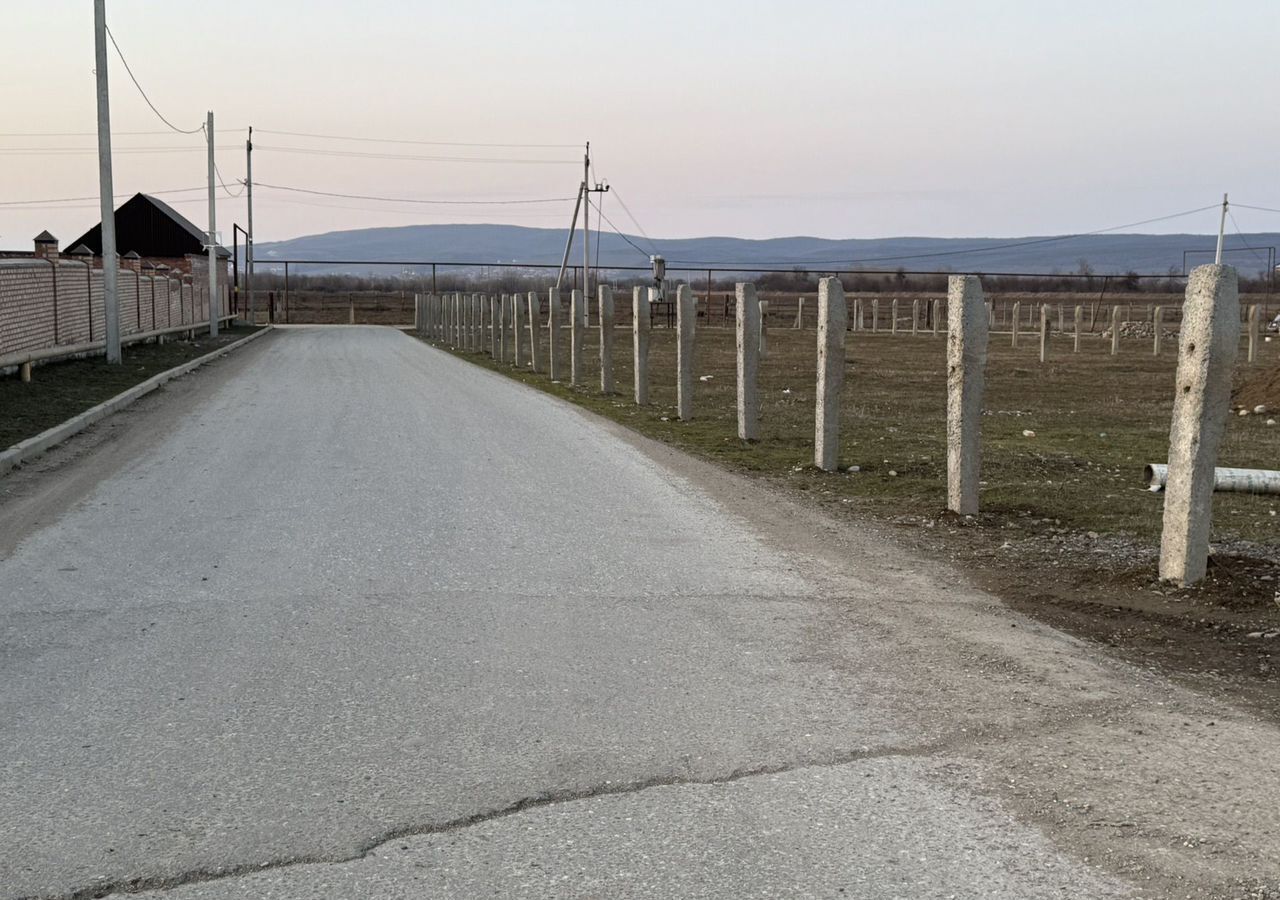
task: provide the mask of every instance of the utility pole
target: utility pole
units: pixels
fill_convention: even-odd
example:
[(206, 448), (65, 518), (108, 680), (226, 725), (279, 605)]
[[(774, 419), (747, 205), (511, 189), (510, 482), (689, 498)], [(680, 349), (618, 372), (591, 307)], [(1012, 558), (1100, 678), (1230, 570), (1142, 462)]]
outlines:
[(589, 310), (591, 301), (590, 280), (589, 212), (590, 206), (589, 196), (590, 188), (590, 145), (589, 141), (585, 145), (583, 188), (584, 196), (583, 217), (583, 236), (584, 256), (583, 279), (583, 314), (589, 322)]
[(1220, 226), (1217, 243), (1215, 260), (1215, 264), (1221, 265), (1222, 261), (1226, 216), (1228, 212), (1228, 195), (1224, 192), (1220, 218)]
[(249, 320), (251, 324), (256, 324), (256, 307), (253, 286), (254, 237), (253, 222), (252, 133), (252, 126), (250, 126), (246, 147), (246, 180), (248, 217), (248, 227), (246, 237), (246, 291), (248, 295)]
[(117, 284), (117, 254), (114, 210), (108, 77), (108, 62), (106, 42), (105, 0), (94, 0), (96, 86), (97, 92), (97, 124), (99, 167), (104, 299), (106, 360), (110, 364), (122, 363)]
[(218, 333), (217, 263), (216, 214), (214, 122), (214, 115), (212, 111), (207, 111), (206, 130), (208, 146), (208, 217), (209, 221), (208, 240), (209, 296), (210, 337), (216, 337)]

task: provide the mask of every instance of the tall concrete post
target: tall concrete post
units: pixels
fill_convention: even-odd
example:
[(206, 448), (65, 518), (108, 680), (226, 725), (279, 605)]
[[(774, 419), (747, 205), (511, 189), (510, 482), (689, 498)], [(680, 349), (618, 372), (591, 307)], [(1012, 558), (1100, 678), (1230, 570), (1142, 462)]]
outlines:
[(637, 405), (648, 404), (648, 359), (650, 328), (650, 295), (655, 289), (637, 286), (633, 290), (633, 354), (634, 398)]
[(535, 291), (529, 291), (526, 298), (529, 338), (530, 361), (532, 370), (536, 373), (543, 372), (543, 363), (541, 347), (541, 320), (540, 299)]
[(526, 336), (524, 331), (525, 305), (518, 294), (512, 294), (511, 301), (513, 308), (513, 363), (516, 368), (522, 368), (524, 364)]
[(758, 343), (759, 353), (759, 357), (761, 361), (767, 359), (768, 355), (768, 338), (767, 319), (769, 306), (769, 302), (761, 300), (759, 304), (760, 315), (759, 316), (759, 339)]
[(1057, 306), (1057, 317), (1058, 323), (1057, 327), (1060, 334), (1065, 334), (1066, 330), (1065, 325), (1065, 313), (1063, 304), (1060, 302)]
[(895, 297), (891, 302), (891, 334), (896, 336), (898, 329), (899, 300)]
[(989, 326), (980, 280), (975, 276), (950, 276), (948, 287), (948, 334), (947, 357), (948, 366), (947, 437), (948, 508), (960, 515), (976, 515), (979, 509), (979, 485), (981, 474), (981, 424)]
[(1185, 586), (1201, 579), (1207, 570), (1216, 459), (1230, 409), (1232, 375), (1238, 351), (1241, 326), (1236, 269), (1215, 263), (1194, 268), (1189, 276), (1183, 313), (1170, 439), (1158, 576)]
[(680, 285), (677, 290), (676, 311), (677, 323), (677, 410), (679, 419), (687, 421), (692, 418), (693, 411), (694, 359), (694, 349), (696, 326), (696, 300), (689, 285)]
[(453, 294), (454, 319), (454, 323), (453, 345), (461, 350), (464, 346), (464, 320), (463, 316), (464, 304), (464, 296), (460, 293)]
[(919, 310), (920, 302), (918, 298), (912, 300), (912, 313), (911, 332), (913, 337), (918, 336), (919, 324)]
[(489, 313), (490, 328), (489, 341), (489, 351), (492, 358), (496, 361), (500, 360), (499, 346), (500, 334), (500, 318), (501, 296), (497, 294), (489, 296)]
[(856, 332), (862, 330), (862, 303), (861, 298), (855, 296), (852, 302), (852, 330)]
[(819, 281), (817, 340), (817, 379), (815, 403), (815, 466), (824, 471), (834, 471), (838, 468), (841, 395), (845, 365), (845, 338), (848, 321), (848, 310), (841, 283), (837, 277), (825, 277)]
[(871, 314), (872, 318), (871, 323), (871, 331), (874, 333), (878, 332), (879, 328), (879, 309), (880, 303), (879, 298), (872, 299)]
[(1020, 301), (1015, 301), (1012, 308), (1012, 318), (1011, 345), (1014, 349), (1018, 347), (1020, 322), (1020, 312), (1021, 306)]
[(496, 359), (501, 362), (506, 362), (509, 356), (509, 341), (510, 319), (508, 296), (504, 294), (499, 297), (498, 312), (497, 345), (498, 349)]
[(1153, 328), (1153, 356), (1159, 356), (1161, 351), (1163, 324), (1163, 306), (1156, 306), (1153, 310), (1152, 314)]
[(613, 359), (614, 323), (614, 300), (611, 287), (600, 284), (597, 289), (598, 295), (598, 324), (600, 339), (600, 389), (603, 394), (614, 394)]
[(1258, 304), (1253, 304), (1248, 307), (1247, 320), (1247, 362), (1251, 364), (1256, 361), (1256, 353), (1259, 336), (1260, 310)]
[(1083, 306), (1077, 305), (1074, 310), (1074, 320), (1073, 324), (1074, 330), (1074, 338), (1073, 353), (1080, 353), (1083, 315)]
[(1121, 307), (1117, 306), (1112, 306), (1111, 337), (1111, 355), (1118, 355), (1120, 345), (1121, 317)]
[(943, 310), (942, 301), (935, 299), (931, 301), (932, 334), (936, 337), (940, 331), (940, 321)]
[(585, 298), (583, 292), (575, 289), (571, 292), (570, 315), (570, 384), (576, 386), (580, 384), (584, 372), (583, 367), (583, 346), (585, 334), (584, 315)]
[(549, 376), (554, 382), (562, 379), (563, 359), (563, 351), (560, 345), (561, 302), (559, 290), (553, 287), (549, 291), (548, 322), (548, 366)]
[(799, 296), (797, 299), (797, 310), (793, 328), (796, 330), (802, 329), (803, 325), (805, 300), (804, 296)]
[(760, 307), (755, 285), (750, 283), (737, 283), (736, 288), (737, 386), (738, 433), (741, 440), (759, 440), (759, 395), (758, 390)]
[(1043, 364), (1047, 362), (1049, 346), (1050, 332), (1050, 327), (1049, 308), (1047, 304), (1042, 304), (1040, 308), (1039, 341), (1040, 362)]

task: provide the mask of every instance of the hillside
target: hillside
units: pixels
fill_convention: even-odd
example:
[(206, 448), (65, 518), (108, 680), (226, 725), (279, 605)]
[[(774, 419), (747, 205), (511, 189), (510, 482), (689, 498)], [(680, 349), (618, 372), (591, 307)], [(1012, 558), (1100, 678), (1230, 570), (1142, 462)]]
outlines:
[[(756, 240), (727, 237), (652, 240), (606, 232), (601, 237), (598, 258), (600, 267), (648, 266), (647, 253), (663, 254), (671, 268), (712, 266), (894, 269), (1040, 273), (1076, 271), (1083, 258), (1098, 274), (1182, 272), (1185, 250), (1191, 265), (1210, 261), (1216, 238), (1201, 234), (1110, 234), (1067, 238), (1047, 237), (960, 239), (913, 237), (837, 240), (803, 237)], [(256, 245), (256, 256), (260, 264), (282, 259), (364, 261), (558, 264), (564, 251), (565, 230), (501, 225), (459, 224), (406, 226), (333, 232)], [(1249, 275), (1266, 270), (1268, 248), (1280, 246), (1280, 232), (1229, 236), (1227, 260)], [(365, 266), (307, 266), (307, 271), (367, 271)], [(581, 260), (580, 244), (575, 243), (571, 264)], [(592, 262), (598, 257), (593, 234)]]

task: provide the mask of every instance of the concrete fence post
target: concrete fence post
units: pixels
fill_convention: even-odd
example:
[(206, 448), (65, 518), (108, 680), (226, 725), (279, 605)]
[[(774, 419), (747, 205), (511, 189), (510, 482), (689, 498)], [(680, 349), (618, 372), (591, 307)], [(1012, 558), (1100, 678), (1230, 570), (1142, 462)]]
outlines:
[(1021, 306), (1020, 301), (1016, 301), (1013, 305), (1012, 310), (1011, 337), (1011, 345), (1014, 349), (1018, 347), (1020, 323), (1020, 314)]
[(1049, 346), (1050, 332), (1050, 312), (1047, 304), (1042, 304), (1040, 308), (1040, 324), (1039, 342), (1040, 362), (1043, 364), (1047, 362)]
[(501, 330), (500, 319), (501, 297), (496, 294), (489, 297), (489, 308), (490, 330), (489, 340), (491, 357), (496, 361), (500, 360), (500, 346), (499, 348)]
[(497, 359), (502, 362), (506, 362), (509, 357), (509, 342), (508, 337), (510, 326), (510, 314), (508, 296), (504, 294), (499, 296), (498, 309), (498, 330), (497, 342), (498, 350)]
[(814, 464), (818, 469), (830, 472), (838, 469), (841, 398), (845, 361), (845, 348), (848, 311), (841, 282), (836, 277), (825, 277), (819, 281), (817, 340), (817, 379), (815, 403), (815, 443)]
[(648, 403), (648, 358), (650, 331), (650, 295), (655, 289), (637, 286), (633, 290), (633, 353), (634, 397), (636, 405), (644, 405)]
[(548, 310), (548, 367), (549, 377), (554, 381), (560, 380), (562, 376), (563, 360), (560, 337), (561, 303), (559, 291), (555, 288), (551, 288), (548, 295), (549, 299)]
[(678, 417), (682, 420), (691, 420), (693, 413), (693, 396), (694, 374), (693, 366), (696, 325), (696, 308), (694, 294), (688, 285), (680, 285), (677, 290), (676, 310), (677, 322), (677, 407)]
[(529, 291), (524, 299), (527, 313), (529, 337), (529, 354), (532, 371), (538, 373), (543, 372), (543, 364), (541, 348), (541, 320), (540, 299), (536, 291)]
[(920, 302), (918, 298), (914, 298), (912, 302), (911, 325), (911, 332), (913, 337), (918, 335), (919, 311)]
[(936, 337), (939, 333), (940, 329), (940, 320), (943, 310), (943, 306), (942, 301), (936, 299), (931, 301), (932, 334)]
[(898, 328), (899, 306), (899, 302), (898, 298), (893, 298), (891, 302), (891, 306), (890, 310), (891, 314), (891, 334), (896, 335)]
[(1170, 438), (1158, 577), (1186, 586), (1203, 578), (1207, 566), (1216, 460), (1230, 406), (1232, 375), (1239, 347), (1240, 315), (1236, 269), (1222, 265), (1203, 265), (1191, 270), (1183, 311)]
[(603, 394), (614, 394), (613, 359), (614, 301), (612, 290), (608, 285), (599, 285), (598, 290), (598, 325), (600, 337), (600, 389)]
[(759, 330), (758, 341), (759, 357), (762, 361), (768, 358), (768, 339), (767, 318), (769, 306), (769, 302), (761, 300), (759, 304), (760, 315), (759, 316)]
[(1057, 329), (1060, 334), (1065, 334), (1066, 330), (1065, 325), (1065, 312), (1063, 304), (1059, 303), (1057, 306), (1057, 320), (1058, 322)]
[(453, 346), (458, 349), (463, 349), (463, 329), (464, 325), (463, 312), (463, 296), (460, 292), (453, 295), (453, 317), (454, 333), (452, 337)]
[(576, 387), (580, 383), (583, 373), (584, 314), (584, 303), (585, 299), (582, 291), (576, 289), (571, 292), (570, 315), (570, 384)]
[(1120, 343), (1121, 317), (1122, 311), (1120, 306), (1117, 305), (1112, 307), (1111, 336), (1111, 355), (1118, 355)]
[(759, 401), (758, 388), (760, 309), (755, 285), (750, 283), (737, 283), (736, 288), (737, 387), (738, 434), (740, 439), (753, 441), (759, 439)]
[(1156, 305), (1152, 312), (1153, 332), (1153, 356), (1159, 356), (1161, 351), (1163, 324), (1163, 307)]
[(873, 333), (877, 333), (879, 329), (879, 309), (880, 303), (879, 298), (874, 298), (872, 301), (871, 312), (871, 330)]
[(1083, 308), (1080, 304), (1074, 307), (1074, 319), (1073, 323), (1074, 333), (1073, 353), (1080, 353), (1081, 343), (1083, 312)]
[(980, 280), (975, 276), (950, 276), (948, 287), (948, 334), (947, 357), (948, 366), (947, 439), (948, 507), (958, 515), (977, 515), (979, 508), (979, 485), (981, 474), (981, 424), (989, 327)]
[(1259, 335), (1260, 317), (1260, 307), (1256, 304), (1252, 304), (1248, 307), (1247, 322), (1247, 363), (1255, 363)]
[(803, 325), (805, 298), (802, 295), (797, 298), (797, 311), (794, 323), (793, 328), (797, 330), (801, 329)]
[(510, 299), (513, 309), (513, 363), (516, 368), (522, 368), (524, 364), (525, 354), (524, 344), (527, 340), (524, 330), (525, 326), (524, 319), (525, 305), (521, 301), (521, 297), (517, 294), (513, 294)]
[(852, 331), (860, 331), (862, 326), (862, 307), (861, 298), (855, 296), (852, 302)]

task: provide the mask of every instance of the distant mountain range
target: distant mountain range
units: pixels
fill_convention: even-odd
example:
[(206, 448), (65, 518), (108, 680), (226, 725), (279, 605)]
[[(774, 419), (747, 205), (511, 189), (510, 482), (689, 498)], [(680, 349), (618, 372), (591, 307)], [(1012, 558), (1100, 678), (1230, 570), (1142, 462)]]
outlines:
[[(903, 237), (837, 240), (803, 237), (756, 240), (727, 237), (649, 240), (644, 236), (592, 233), (592, 259), (602, 268), (648, 266), (648, 255), (655, 252), (667, 259), (669, 269), (704, 269), (709, 266), (741, 271), (762, 268), (822, 270), (851, 268), (920, 271), (1062, 273), (1077, 271), (1083, 259), (1098, 274), (1182, 272), (1185, 258), (1188, 266), (1211, 261), (1217, 236), (1198, 234), (1114, 234), (1071, 237), (977, 238)], [(409, 263), (446, 262), (484, 264), (502, 263), (558, 265), (565, 250), (565, 230), (501, 225), (459, 224), (406, 226), (331, 232), (256, 245), (256, 257), (260, 265), (283, 259), (327, 261), (304, 269), (311, 274), (335, 272), (388, 274), (388, 267), (367, 265), (375, 261), (401, 264), (399, 269), (422, 269)], [(1280, 232), (1228, 236), (1225, 260), (1250, 275), (1265, 271), (1280, 245)], [(570, 265), (581, 263), (580, 232), (570, 257)]]

